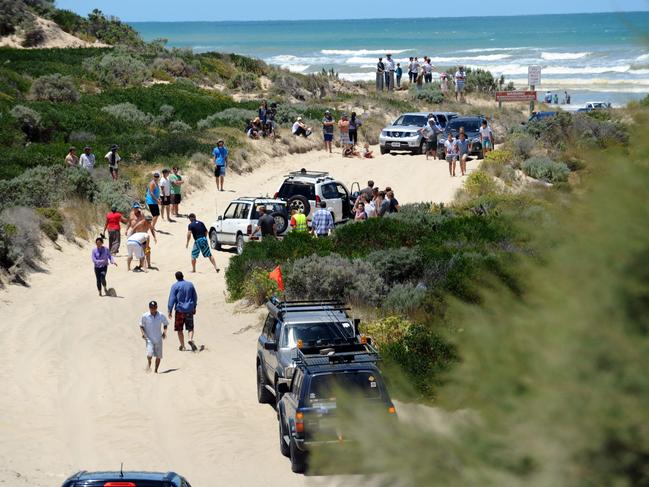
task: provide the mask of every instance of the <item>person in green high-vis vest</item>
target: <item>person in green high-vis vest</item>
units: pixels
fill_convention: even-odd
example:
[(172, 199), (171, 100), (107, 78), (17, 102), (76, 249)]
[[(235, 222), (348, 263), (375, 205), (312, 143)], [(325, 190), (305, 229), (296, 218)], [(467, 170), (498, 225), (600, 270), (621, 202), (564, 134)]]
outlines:
[(308, 232), (307, 220), (305, 215), (300, 211), (296, 210), (292, 210), (292, 214), (290, 224), (294, 232), (301, 232), (305, 233)]

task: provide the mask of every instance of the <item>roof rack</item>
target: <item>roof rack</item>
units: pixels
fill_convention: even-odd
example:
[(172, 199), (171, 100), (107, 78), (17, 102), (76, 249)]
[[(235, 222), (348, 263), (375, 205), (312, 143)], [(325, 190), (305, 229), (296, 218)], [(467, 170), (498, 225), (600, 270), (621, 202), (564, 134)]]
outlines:
[(333, 365), (348, 364), (376, 363), (381, 360), (378, 350), (370, 344), (363, 344), (355, 343), (351, 342), (340, 344), (336, 343), (302, 348), (296, 348), (296, 356), (294, 360), (296, 367), (302, 367), (308, 371), (318, 367), (328, 367)]
[(329, 172), (325, 171), (292, 171), (285, 177), (300, 177), (317, 178), (321, 178), (329, 176)]
[(345, 312), (352, 309), (339, 300), (311, 300), (289, 301), (279, 301), (276, 297), (272, 297), (267, 304), (267, 307), (278, 315), (283, 315), (288, 312), (292, 313), (309, 312), (317, 311), (316, 307), (323, 307), (322, 311), (330, 312), (339, 311)]

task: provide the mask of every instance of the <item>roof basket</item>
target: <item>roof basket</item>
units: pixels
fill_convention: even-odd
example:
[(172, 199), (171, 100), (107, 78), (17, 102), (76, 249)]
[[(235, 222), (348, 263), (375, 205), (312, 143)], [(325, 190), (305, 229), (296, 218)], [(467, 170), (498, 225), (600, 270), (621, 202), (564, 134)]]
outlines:
[(329, 176), (329, 172), (325, 171), (312, 171), (302, 170), (300, 171), (293, 171), (289, 173), (286, 177), (298, 177), (317, 178), (321, 178)]
[(272, 297), (267, 304), (268, 309), (278, 315), (288, 313), (312, 312), (317, 311), (317, 307), (321, 307), (323, 311), (331, 312), (336, 311), (346, 312), (352, 309), (339, 300), (311, 300), (289, 301), (279, 301), (276, 297)]
[(351, 342), (344, 344), (322, 344), (312, 347), (296, 348), (296, 356), (294, 359), (296, 366), (305, 368), (307, 370), (317, 367), (355, 363), (375, 363), (381, 360), (378, 350), (369, 344), (352, 343)]

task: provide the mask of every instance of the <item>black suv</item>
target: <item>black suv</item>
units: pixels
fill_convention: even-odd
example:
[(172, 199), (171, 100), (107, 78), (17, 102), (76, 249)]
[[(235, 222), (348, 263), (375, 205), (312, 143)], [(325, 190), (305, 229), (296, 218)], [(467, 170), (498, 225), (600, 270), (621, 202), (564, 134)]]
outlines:
[(82, 471), (73, 475), (64, 482), (62, 487), (191, 487), (188, 481), (180, 475), (174, 472), (161, 473), (157, 472), (142, 472), (138, 471), (116, 472), (112, 471), (108, 472), (90, 472)]
[(457, 138), (461, 127), (463, 127), (466, 137), (470, 144), (470, 155), (477, 155), (481, 160), (484, 156), (479, 130), (483, 121), (485, 119), (482, 115), (476, 116), (462, 116), (451, 119), (443, 131), (439, 136), (437, 149), (438, 157), (444, 159), (445, 151), (444, 143), (447, 139), (449, 133), (452, 133), (454, 138)]
[(351, 343), (346, 344), (298, 349), (291, 379), (282, 379), (278, 385), (284, 394), (278, 404), (280, 452), (290, 457), (292, 472), (301, 473), (306, 470), (309, 450), (319, 447), (332, 446), (354, 441), (354, 432), (345, 427), (345, 415), (337, 414), (341, 407), (352, 412), (362, 410), (364, 414), (373, 412), (392, 420), (396, 420), (396, 412), (380, 372), (376, 364), (379, 359), (378, 352), (370, 344)]
[(259, 403), (275, 403), (281, 397), (277, 392), (277, 381), (284, 376), (285, 369), (293, 364), (296, 349), (299, 345), (306, 346), (317, 346), (323, 343), (348, 343), (350, 340), (360, 342), (361, 338), (357, 330), (360, 320), (354, 320), (346, 314), (349, 309), (342, 303), (338, 301), (280, 301), (273, 296), (267, 303), (268, 313), (262, 332), (258, 339), (256, 363), (257, 379), (257, 394)]

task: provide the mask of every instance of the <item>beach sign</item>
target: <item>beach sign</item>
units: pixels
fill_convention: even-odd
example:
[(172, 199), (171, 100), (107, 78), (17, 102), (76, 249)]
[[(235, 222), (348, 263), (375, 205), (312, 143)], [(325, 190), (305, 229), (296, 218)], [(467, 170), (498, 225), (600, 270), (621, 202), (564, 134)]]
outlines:
[(496, 101), (501, 102), (520, 102), (537, 101), (537, 91), (501, 91), (496, 93)]
[(541, 71), (542, 69), (540, 65), (529, 65), (528, 68), (528, 86), (537, 86), (541, 84)]

